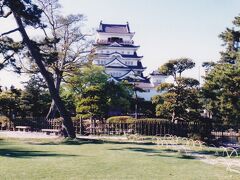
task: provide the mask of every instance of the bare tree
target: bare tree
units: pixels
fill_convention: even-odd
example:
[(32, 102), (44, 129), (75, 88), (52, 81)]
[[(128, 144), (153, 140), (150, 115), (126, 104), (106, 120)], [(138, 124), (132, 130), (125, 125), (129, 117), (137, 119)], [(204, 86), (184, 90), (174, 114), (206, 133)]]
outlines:
[[(50, 53), (58, 53), (57, 60), (49, 64), (49, 69), (54, 75), (55, 86), (59, 93), (61, 83), (64, 81), (65, 77), (72, 73), (75, 68), (79, 68), (86, 59), (86, 55), (90, 52), (89, 51), (90, 42), (85, 38), (91, 35), (82, 32), (82, 28), (85, 17), (81, 14), (74, 15), (70, 15), (65, 17), (60, 15), (60, 6), (57, 0), (38, 0), (39, 6), (43, 11), (43, 18), (48, 27), (49, 33), (48, 33), (43, 29), (47, 38), (52, 41), (52, 46), (45, 46), (44, 50)], [(54, 118), (57, 110), (56, 104), (53, 99), (51, 106), (47, 115), (46, 119)]]

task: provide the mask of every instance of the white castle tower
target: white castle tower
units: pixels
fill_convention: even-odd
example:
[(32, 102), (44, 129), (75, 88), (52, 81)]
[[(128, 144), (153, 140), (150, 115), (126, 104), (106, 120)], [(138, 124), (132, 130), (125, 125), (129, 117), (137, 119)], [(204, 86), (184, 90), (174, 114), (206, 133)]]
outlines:
[(145, 77), (142, 72), (147, 68), (143, 66), (141, 60), (144, 56), (138, 56), (137, 51), (140, 46), (135, 46), (133, 39), (135, 33), (130, 31), (129, 24), (104, 24), (100, 22), (99, 28), (97, 31), (97, 36), (96, 41), (94, 44), (95, 53), (95, 57), (92, 64), (100, 65), (105, 67), (105, 72), (110, 75), (112, 80), (118, 82), (123, 80), (127, 80), (131, 82), (135, 82), (138, 87), (142, 88), (146, 92), (138, 94), (143, 98), (150, 100), (151, 96), (156, 94), (155, 87), (158, 84), (163, 81), (164, 76), (162, 76), (158, 73), (151, 73), (149, 77)]

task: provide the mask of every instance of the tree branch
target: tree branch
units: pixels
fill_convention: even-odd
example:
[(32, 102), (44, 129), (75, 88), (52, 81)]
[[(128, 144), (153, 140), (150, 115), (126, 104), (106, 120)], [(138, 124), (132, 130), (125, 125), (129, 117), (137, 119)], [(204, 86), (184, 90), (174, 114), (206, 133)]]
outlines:
[(13, 33), (20, 30), (18, 29), (20, 28), (16, 28), (16, 29), (11, 30), (7, 32), (1, 34), (0, 37), (5, 36), (3, 35), (7, 35)]

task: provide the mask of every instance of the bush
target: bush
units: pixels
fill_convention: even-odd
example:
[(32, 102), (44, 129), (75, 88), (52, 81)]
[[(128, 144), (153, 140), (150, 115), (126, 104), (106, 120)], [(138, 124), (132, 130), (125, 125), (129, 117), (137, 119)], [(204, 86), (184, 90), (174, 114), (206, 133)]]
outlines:
[(149, 123), (164, 122), (169, 122), (169, 120), (165, 119), (149, 118), (140, 119), (136, 119), (130, 116), (114, 116), (112, 117), (111, 117), (107, 119), (107, 123), (133, 123), (138, 122)]
[(143, 119), (139, 119), (137, 120), (138, 122), (149, 123), (163, 122), (169, 122), (169, 120), (165, 119), (149, 118), (145, 118)]
[(112, 117), (111, 117), (107, 119), (107, 123), (132, 123), (136, 122), (136, 119), (135, 119), (130, 116), (114, 116)]

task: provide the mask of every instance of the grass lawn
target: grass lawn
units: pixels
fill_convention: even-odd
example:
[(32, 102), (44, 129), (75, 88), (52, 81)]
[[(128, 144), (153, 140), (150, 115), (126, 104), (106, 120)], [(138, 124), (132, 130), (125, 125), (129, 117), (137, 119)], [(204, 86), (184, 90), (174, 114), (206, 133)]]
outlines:
[(79, 179), (83, 180), (92, 179), (111, 179), (109, 180), (119, 179), (123, 180), (132, 179), (136, 180), (141, 179), (162, 179), (160, 180), (171, 179), (186, 180), (191, 179), (195, 180), (200, 179), (208, 180), (213, 179), (224, 179), (228, 180), (233, 179), (240, 179), (239, 175), (235, 173), (227, 172), (225, 167), (209, 165), (195, 159), (181, 156), (180, 153), (168, 151), (165, 149), (160, 149), (154, 145), (149, 145), (114, 142), (85, 141), (75, 142), (64, 142), (49, 140), (35, 140), (4, 139), (0, 139), (0, 180), (11, 179), (22, 179), (26, 180), (43, 179)]

